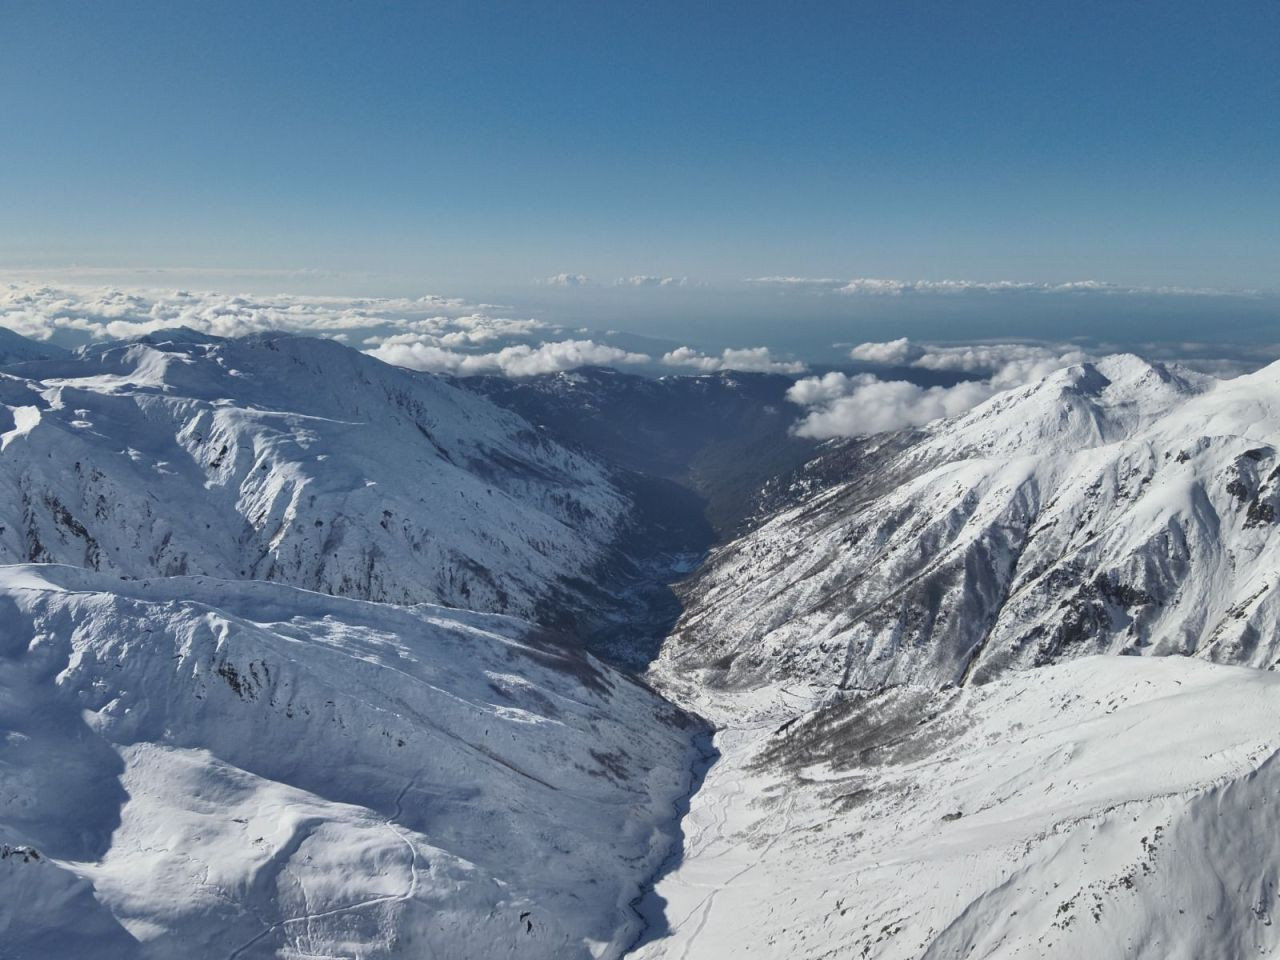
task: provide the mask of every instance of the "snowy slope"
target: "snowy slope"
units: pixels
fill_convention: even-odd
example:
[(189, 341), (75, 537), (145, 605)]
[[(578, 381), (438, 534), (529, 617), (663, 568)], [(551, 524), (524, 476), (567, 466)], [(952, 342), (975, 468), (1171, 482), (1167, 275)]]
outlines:
[(806, 680), (828, 686), (869, 689), (906, 682), (930, 685), (989, 679), (1005, 671), (1096, 653), (1191, 654), (1222, 662), (1269, 667), (1280, 655), (1280, 535), (1280, 363), (1229, 382), (1178, 372), (1125, 355), (1062, 370), (1038, 383), (999, 395), (965, 415), (889, 442), (864, 445), (844, 481), (819, 488), (717, 554), (687, 588), (687, 610), (665, 652), (671, 673), (697, 669), (704, 682), (729, 688)]
[(53, 345), (41, 343), (22, 336), (5, 327), (0, 326), (0, 366), (34, 360), (58, 358), (66, 355), (66, 351)]
[(226, 340), (180, 330), (92, 349), (71, 359), (30, 364), (0, 378), (0, 562), (63, 562), (135, 577), (190, 574), (274, 580), (338, 595), (393, 602), (432, 602), (532, 617), (551, 604), (572, 606), (577, 586), (602, 560), (626, 518), (630, 505), (600, 465), (544, 438), (518, 417), (439, 378), (394, 368), (334, 342), (273, 334)]
[[(1235, 957), (1280, 950), (1272, 925), (1280, 850), (1280, 678), (1265, 669), (1280, 660), (1280, 365), (1226, 383), (1123, 356), (1070, 368), (922, 430), (829, 447), (795, 485), (768, 491), (779, 513), (723, 549), (683, 588), (687, 609), (649, 675), (662, 695), (581, 653), (544, 627), (604, 596), (620, 540), (661, 519), (661, 504), (635, 501), (602, 465), (452, 382), (389, 367), (334, 343), (267, 334), (233, 341), (175, 330), (0, 372), (0, 953), (20, 958), (617, 957), (639, 938), (639, 958)], [(705, 764), (704, 727), (691, 712), (715, 721), (718, 757), (678, 825), (675, 820)], [(641, 615), (622, 603), (603, 617)]]
[(683, 859), (655, 888), (670, 926), (634, 954), (644, 960), (874, 958), (878, 960), (1117, 957), (1168, 960), (1269, 955), (1280, 949), (1280, 887), (1280, 676), (1185, 658), (1087, 657), (954, 690), (902, 687), (875, 695), (834, 697), (814, 705), (788, 688), (705, 696), (725, 726), (715, 737), (721, 757), (692, 801)]
[(630, 902), (669, 850), (673, 806), (688, 786), (690, 744), (701, 728), (646, 688), (520, 621), (423, 605), (407, 608), (335, 598), (278, 585), (188, 577), (133, 581), (55, 564), (0, 567), (0, 727), (0, 954), (14, 958), (493, 957), (616, 957), (640, 927)]

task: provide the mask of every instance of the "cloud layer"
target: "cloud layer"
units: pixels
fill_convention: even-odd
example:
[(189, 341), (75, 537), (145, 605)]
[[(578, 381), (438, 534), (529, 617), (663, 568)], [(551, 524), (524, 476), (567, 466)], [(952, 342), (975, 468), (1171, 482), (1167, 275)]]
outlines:
[[(179, 326), (218, 336), (240, 336), (257, 332), (280, 331), (342, 339), (389, 363), (423, 371), (461, 375), (484, 373), (524, 376), (563, 371), (586, 365), (631, 366), (656, 362), (646, 354), (599, 342), (562, 326), (537, 319), (501, 316), (491, 306), (436, 296), (413, 298), (346, 298), (297, 295), (256, 296), (201, 292), (12, 283), (0, 286), (0, 324), (36, 340), (58, 339), (64, 342), (132, 338)], [(767, 347), (727, 349), (714, 356), (681, 346), (657, 362), (677, 369), (766, 371), (799, 374), (807, 368), (801, 362), (773, 357)], [(659, 286), (682, 282), (672, 278), (632, 278)], [(573, 277), (565, 283), (587, 282), (585, 277)]]
[(939, 418), (958, 415), (1001, 391), (1042, 378), (1057, 369), (1089, 359), (1091, 355), (1075, 346), (1017, 343), (977, 344), (957, 346), (916, 345), (904, 337), (890, 341), (861, 343), (850, 350), (850, 357), (859, 361), (896, 366), (909, 365), (920, 369), (974, 374), (980, 378), (949, 386), (926, 387), (902, 380), (883, 380), (870, 372), (851, 376), (839, 372), (799, 380), (788, 392), (788, 399), (808, 410), (795, 429), (798, 435), (820, 439), (871, 434), (925, 424)]
[(56, 287), (34, 284), (11, 283), (0, 285), (0, 324), (35, 339), (45, 340), (61, 332), (79, 334), (91, 339), (121, 339), (145, 335), (161, 329), (181, 326), (218, 336), (237, 336), (266, 331), (302, 332), (320, 335), (392, 328), (475, 342), (551, 328), (537, 320), (515, 320), (489, 315), (487, 306), (439, 296), (412, 298), (346, 298), (296, 295), (256, 296), (180, 290), (123, 289), (114, 287)]
[[(690, 285), (689, 277), (682, 276), (634, 275), (615, 279), (612, 285), (616, 287), (656, 288), (673, 287), (685, 287)], [(560, 273), (540, 280), (541, 285), (574, 288), (594, 286), (597, 285), (587, 275), (570, 273)]]
[(846, 279), (787, 276), (767, 276), (746, 279), (748, 284), (785, 290), (802, 290), (815, 293), (853, 296), (964, 295), (1037, 294), (1138, 296), (1256, 296), (1258, 291), (1168, 286), (1134, 286), (1095, 280), (1080, 280), (1060, 282), (1033, 282), (1004, 280), (984, 281), (962, 280), (905, 280), (867, 277)]
[(541, 343), (535, 346), (526, 344), (512, 345), (491, 353), (469, 354), (449, 350), (413, 337), (391, 338), (368, 352), (373, 356), (395, 365), (426, 372), (465, 375), (497, 372), (507, 376), (518, 377), (564, 371), (587, 365), (609, 365), (647, 363), (650, 359), (647, 355), (630, 352), (589, 340), (566, 340)]
[(851, 349), (850, 354), (852, 359), (875, 364), (893, 366), (905, 364), (911, 359), (913, 347), (907, 336), (890, 341), (862, 343)]
[(673, 367), (688, 367), (703, 372), (711, 372), (725, 370), (736, 370), (754, 372), (769, 372), (795, 374), (804, 372), (808, 367), (802, 362), (775, 358), (767, 347), (743, 348), (725, 348), (719, 356), (706, 354), (687, 346), (682, 346), (663, 355), (661, 363)]
[(495, 316), (486, 305), (433, 296), (417, 298), (347, 298), (285, 295), (262, 297), (205, 292), (63, 287), (29, 284), (0, 285), (0, 324), (36, 340), (73, 337), (92, 340), (133, 338), (168, 328), (185, 327), (217, 336), (240, 336), (257, 332), (280, 331), (330, 337), (361, 344), (370, 354), (391, 363), (420, 370), (453, 373), (497, 372), (516, 377), (558, 371), (589, 364), (634, 364), (648, 361), (650, 357), (583, 339), (567, 338), (565, 328), (536, 319)]
[(942, 417), (954, 416), (986, 400), (995, 392), (989, 383), (981, 381), (966, 382), (953, 387), (924, 387), (904, 381), (884, 381), (870, 374), (849, 376), (834, 371), (821, 377), (801, 379), (788, 392), (788, 399), (810, 409), (795, 429), (796, 435), (820, 439), (864, 435), (921, 425)]
[(689, 279), (685, 277), (637, 275), (632, 277), (620, 278), (614, 284), (620, 286), (645, 287), (683, 287), (689, 285)]

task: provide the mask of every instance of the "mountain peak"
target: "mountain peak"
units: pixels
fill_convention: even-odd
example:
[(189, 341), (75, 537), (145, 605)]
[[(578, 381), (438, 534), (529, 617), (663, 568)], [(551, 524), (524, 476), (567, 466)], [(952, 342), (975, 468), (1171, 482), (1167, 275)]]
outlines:
[(0, 366), (29, 361), (49, 359), (66, 356), (68, 352), (54, 345), (33, 340), (5, 327), (0, 326)]

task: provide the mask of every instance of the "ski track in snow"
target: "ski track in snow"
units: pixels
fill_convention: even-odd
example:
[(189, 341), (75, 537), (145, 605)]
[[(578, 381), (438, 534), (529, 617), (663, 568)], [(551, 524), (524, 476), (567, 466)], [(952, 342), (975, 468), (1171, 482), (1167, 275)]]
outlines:
[(410, 881), (406, 890), (400, 894), (376, 897), (356, 903), (319, 912), (309, 912), (273, 923), (255, 937), (235, 949), (228, 955), (227, 960), (236, 960), (247, 951), (274, 933), (292, 925), (344, 914), (390, 903), (404, 902), (415, 897), (418, 885), (418, 854), (416, 846), (397, 828), (397, 821), (402, 814), (402, 803), (405, 796), (415, 783), (416, 778), (409, 780), (396, 797), (394, 813), (383, 822), (383, 826), (390, 830), (409, 850)]

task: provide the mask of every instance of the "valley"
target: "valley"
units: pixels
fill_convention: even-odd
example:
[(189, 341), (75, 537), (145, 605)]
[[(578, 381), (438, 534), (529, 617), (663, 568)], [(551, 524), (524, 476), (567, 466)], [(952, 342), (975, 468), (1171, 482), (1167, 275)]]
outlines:
[(483, 956), (600, 958), (1082, 956), (1121, 942), (1131, 957), (1235, 956), (1272, 950), (1280, 690), (1275, 686), (1280, 377), (1274, 368), (1226, 381), (1122, 355), (1077, 365), (926, 427), (820, 444), (790, 436), (785, 376), (724, 374), (652, 380), (595, 368), (522, 380), (450, 378), (399, 370), (333, 342), (270, 333), (229, 340), (179, 329), (42, 358), (24, 349), (0, 371), (0, 609), (5, 663), (0, 754), (0, 906), (15, 957), (160, 957)]
[(654, 887), (670, 931), (638, 949), (639, 957), (1009, 957), (1082, 956), (1181, 957), (1264, 955), (1276, 949), (1273, 821), (1277, 814), (1276, 573), (1274, 510), (1280, 430), (1280, 365), (1224, 383), (1123, 356), (1060, 371), (923, 430), (828, 445), (787, 484), (778, 514), (719, 549), (681, 588), (687, 607), (649, 674), (659, 691), (714, 722), (719, 758), (690, 807), (683, 859)]
[(1280, 4), (994, 3), (198, 2), (50, 0), (2, 4), (0, 199), (0, 960), (1280, 960), (1280, 70)]

